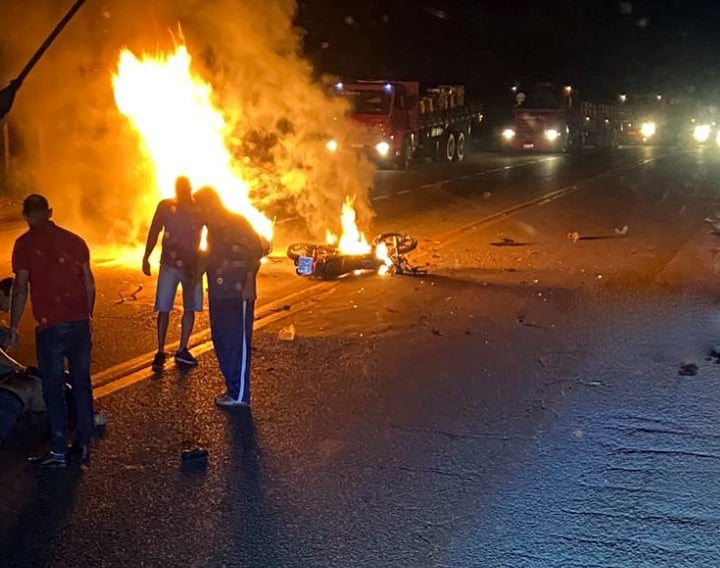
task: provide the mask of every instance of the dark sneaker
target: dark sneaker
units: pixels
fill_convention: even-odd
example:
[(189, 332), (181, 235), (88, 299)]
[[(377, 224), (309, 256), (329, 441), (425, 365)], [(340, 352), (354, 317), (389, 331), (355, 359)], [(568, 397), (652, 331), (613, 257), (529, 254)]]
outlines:
[(177, 351), (175, 355), (175, 359), (176, 363), (179, 363), (190, 366), (194, 366), (198, 365), (198, 360), (190, 353), (188, 349), (182, 349), (184, 350)]
[(215, 400), (215, 404), (219, 407), (224, 408), (247, 408), (249, 407), (248, 403), (241, 401), (231, 397), (227, 394), (216, 396)]
[(167, 356), (167, 354), (163, 352), (157, 352), (153, 360), (152, 365), (152, 370), (156, 372), (162, 371), (164, 368)]
[(30, 458), (29, 461), (32, 464), (45, 469), (64, 469), (67, 465), (66, 455), (63, 453), (57, 453), (50, 451), (44, 455), (39, 457)]
[(89, 465), (90, 459), (91, 454), (89, 445), (84, 445), (74, 444), (69, 451), (69, 457), (71, 461), (77, 463), (81, 465)]

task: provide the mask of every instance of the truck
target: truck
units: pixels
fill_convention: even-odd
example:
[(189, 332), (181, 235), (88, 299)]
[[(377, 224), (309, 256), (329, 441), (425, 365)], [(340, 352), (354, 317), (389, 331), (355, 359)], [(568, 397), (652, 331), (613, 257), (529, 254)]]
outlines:
[(419, 81), (353, 81), (337, 83), (334, 87), (335, 94), (348, 99), (351, 117), (360, 127), (356, 138), (352, 143), (355, 149), (364, 153), (374, 162), (381, 166), (392, 166), (406, 170), (414, 158), (425, 156), (441, 162), (461, 162), (465, 159), (468, 140), (474, 126), (483, 121), (482, 105), (466, 102), (464, 85), (441, 85), (421, 92)]
[(593, 146), (601, 148), (615, 148), (621, 143), (630, 116), (622, 104), (604, 104), (582, 99), (579, 93), (570, 86), (559, 86), (548, 83), (540, 83), (527, 91), (517, 90), (513, 112), (512, 123), (499, 133), (501, 146), (510, 150), (527, 151), (562, 152), (580, 149), (586, 146)]

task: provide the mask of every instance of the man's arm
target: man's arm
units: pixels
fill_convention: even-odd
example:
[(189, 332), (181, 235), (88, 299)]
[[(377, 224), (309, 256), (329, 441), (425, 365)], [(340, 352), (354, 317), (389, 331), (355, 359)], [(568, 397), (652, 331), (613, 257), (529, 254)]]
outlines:
[(29, 271), (22, 269), (17, 269), (11, 292), (10, 319), (10, 338), (9, 347), (16, 348), (19, 340), (18, 327), (24, 311), (27, 301), (28, 291)]
[(158, 206), (153, 217), (148, 233), (146, 242), (145, 253), (143, 259), (143, 273), (150, 277), (151, 273), (149, 259), (156, 245), (164, 225), (163, 205), (162, 201)]
[(82, 264), (82, 274), (87, 294), (88, 307), (90, 316), (92, 318), (94, 311), (96, 296), (96, 290), (94, 277), (90, 267), (89, 261)]

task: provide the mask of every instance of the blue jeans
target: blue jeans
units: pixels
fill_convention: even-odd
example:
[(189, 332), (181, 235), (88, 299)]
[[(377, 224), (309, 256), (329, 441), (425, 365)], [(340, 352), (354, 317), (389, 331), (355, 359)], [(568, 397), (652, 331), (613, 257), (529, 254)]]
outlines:
[[(51, 449), (55, 452), (66, 452), (68, 413), (65, 395), (64, 384), (67, 379), (72, 387), (72, 392), (77, 420), (75, 431), (75, 443), (79, 445), (89, 444), (92, 435), (94, 410), (90, 370), (91, 351), (92, 347), (90, 326), (88, 321), (65, 322), (46, 329), (39, 329), (36, 335), (38, 367), (43, 383), (43, 391), (51, 432)], [(65, 360), (68, 366), (68, 377), (64, 375)]]
[(251, 348), (254, 314), (254, 301), (243, 300), (242, 298), (224, 298), (218, 299), (210, 296), (209, 301), (212, 338), (220, 369), (225, 379), (228, 395), (236, 400), (250, 404), (250, 382)]
[(12, 430), (18, 419), (23, 413), (25, 406), (21, 398), (13, 392), (0, 387), (0, 442), (4, 441)]

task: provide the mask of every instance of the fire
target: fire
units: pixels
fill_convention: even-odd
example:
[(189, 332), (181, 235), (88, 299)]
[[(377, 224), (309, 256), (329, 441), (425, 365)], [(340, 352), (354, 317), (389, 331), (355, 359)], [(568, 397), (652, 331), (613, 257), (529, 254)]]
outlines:
[(357, 216), (354, 207), (354, 200), (348, 196), (343, 203), (341, 217), (341, 227), (342, 231), (339, 238), (330, 231), (326, 231), (326, 240), (328, 244), (336, 246), (341, 253), (351, 255), (362, 255), (370, 253), (372, 249), (365, 236), (359, 229), (357, 225)]
[(377, 246), (375, 252), (376, 258), (382, 261), (383, 263), (378, 269), (378, 273), (380, 276), (384, 276), (388, 274), (393, 264), (392, 260), (389, 254), (387, 245), (383, 242), (380, 242)]
[(209, 184), (218, 191), (227, 208), (246, 217), (258, 233), (270, 241), (273, 233), (273, 222), (252, 205), (249, 196), (249, 186), (226, 143), (229, 131), (222, 112), (214, 105), (212, 86), (191, 72), (192, 59), (185, 45), (180, 43), (173, 53), (155, 56), (145, 55), (138, 57), (126, 48), (120, 54), (117, 72), (113, 77), (114, 94), (117, 107), (137, 132), (153, 167), (157, 194), (163, 197), (173, 197), (175, 178), (180, 175), (186, 175), (196, 189)]

